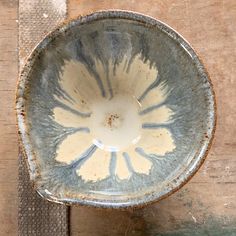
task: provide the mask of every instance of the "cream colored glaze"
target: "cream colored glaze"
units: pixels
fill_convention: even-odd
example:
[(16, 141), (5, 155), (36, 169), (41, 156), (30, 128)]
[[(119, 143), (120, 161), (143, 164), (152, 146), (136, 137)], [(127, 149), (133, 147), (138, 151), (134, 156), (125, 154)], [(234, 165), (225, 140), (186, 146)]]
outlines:
[(76, 172), (79, 176), (86, 181), (94, 181), (92, 182), (98, 181), (104, 179), (110, 175), (109, 169), (111, 157), (109, 152), (105, 152), (102, 150), (98, 148), (92, 156), (87, 160), (85, 162)]
[[(162, 156), (169, 152), (173, 151), (175, 147), (171, 134), (167, 129), (163, 128), (160, 129), (149, 131), (145, 136), (146, 130), (144, 132), (140, 141), (141, 145), (140, 145), (144, 150), (147, 154), (156, 154)], [(135, 148), (139, 146), (138, 144), (134, 145), (129, 148), (124, 150), (123, 151), (127, 152), (130, 158), (130, 161), (134, 171), (141, 174), (146, 174), (147, 176), (150, 172), (152, 166), (152, 162), (146, 158), (142, 156), (135, 151)], [(128, 169), (125, 161), (123, 155), (122, 157), (122, 152), (118, 152), (117, 154), (116, 171), (117, 172), (115, 172), (119, 179), (124, 180), (124, 179), (128, 179), (132, 176)]]
[[(113, 99), (108, 100), (101, 97), (101, 92), (94, 77), (89, 73), (87, 69), (82, 63), (70, 60), (65, 63), (64, 69), (60, 76), (60, 85), (65, 92), (70, 95), (71, 99), (60, 98), (55, 96), (57, 100), (70, 107), (81, 112), (87, 112), (91, 110), (92, 114), (90, 118), (85, 118), (75, 115), (70, 112), (58, 107), (54, 108), (53, 113), (53, 117), (56, 122), (65, 127), (87, 127), (91, 129), (91, 133), (80, 132), (67, 136), (58, 147), (57, 151), (56, 160), (68, 164), (81, 156), (84, 151), (93, 143), (99, 147), (92, 156), (77, 170), (77, 174), (82, 177), (85, 181), (96, 181), (109, 177), (110, 151), (117, 151), (115, 174), (121, 180), (130, 178), (131, 174), (122, 155), (123, 152), (127, 152), (130, 157), (131, 164), (135, 172), (149, 175), (152, 166), (152, 162), (135, 152), (135, 147), (141, 147), (148, 154), (155, 154), (163, 156), (176, 148), (170, 131), (165, 128), (151, 129), (141, 129), (141, 123), (153, 123), (164, 124), (169, 122), (173, 112), (165, 105), (146, 114), (139, 116), (138, 112), (151, 106), (160, 104), (165, 101), (168, 95), (166, 87), (161, 84), (156, 88), (151, 90), (141, 102), (141, 108), (135, 99), (142, 95), (145, 90), (156, 80), (158, 72), (154, 66), (151, 67), (149, 61), (145, 63), (141, 60), (141, 55), (137, 55), (132, 61), (129, 72), (128, 69), (129, 58), (125, 57), (119, 65), (117, 65), (115, 74), (113, 74), (113, 67), (110, 60), (108, 63), (109, 69), (109, 76), (114, 95)], [(106, 93), (108, 93), (108, 87), (106, 79), (106, 71), (100, 61), (95, 60), (95, 67), (103, 83)], [(115, 118), (110, 125), (109, 118), (112, 114)]]
[(168, 96), (167, 87), (162, 84), (164, 83), (162, 83), (155, 88), (149, 91), (148, 93), (141, 102), (143, 110), (153, 105), (157, 105), (163, 103), (166, 99)]
[(90, 134), (83, 132), (78, 132), (67, 136), (62, 142), (59, 146), (57, 150), (57, 154), (55, 159), (60, 162), (61, 162), (69, 164), (73, 161), (78, 158), (91, 146), (92, 142), (92, 138)]
[(95, 138), (94, 143), (104, 150), (115, 151), (122, 150), (128, 146), (132, 145), (137, 142), (141, 134), (141, 126), (140, 117), (138, 114), (139, 105), (133, 97), (121, 94), (116, 96), (110, 100), (99, 99), (91, 107), (93, 112), (90, 120), (89, 127), (91, 128), (91, 132)]
[(152, 162), (149, 160), (145, 158), (138, 154), (133, 150), (132, 152), (129, 152), (130, 160), (131, 160), (132, 166), (135, 172), (142, 174), (144, 174), (148, 175), (150, 171), (152, 166)]
[(170, 131), (166, 128), (157, 128), (159, 129), (154, 129), (150, 130), (146, 129), (143, 129), (142, 136), (140, 141), (140, 145), (147, 154), (155, 154), (163, 156), (167, 153), (173, 151), (176, 147)]
[(121, 154), (122, 153), (118, 153), (116, 163), (115, 174), (120, 180), (129, 179), (131, 177), (131, 173), (128, 168), (126, 162), (124, 158)]
[(89, 113), (90, 111), (88, 105), (87, 107), (87, 102), (81, 98), (81, 100), (79, 100), (76, 102), (74, 102), (74, 101), (70, 99), (68, 100), (62, 97), (58, 97), (57, 95), (54, 95), (54, 98), (63, 104), (67, 106), (72, 109), (77, 110), (81, 112)]
[(164, 105), (156, 109), (152, 110), (152, 111), (141, 116), (142, 120), (142, 123), (150, 123), (163, 124), (170, 123), (171, 117), (174, 114), (172, 110), (165, 105)]
[[(132, 94), (137, 98), (142, 95), (146, 88), (156, 80), (158, 72), (154, 66), (151, 67), (149, 60), (145, 63), (143, 62), (140, 53), (133, 58), (129, 71), (128, 70), (129, 58), (125, 56), (124, 57), (121, 63), (117, 65), (115, 75), (113, 72), (113, 68), (111, 60), (108, 62), (109, 70), (109, 74), (107, 75), (104, 67), (99, 60), (95, 60), (95, 67), (97, 72), (99, 76), (102, 81), (105, 91), (108, 92), (108, 85), (106, 79), (107, 76), (110, 78), (111, 86), (113, 90), (114, 94), (125, 93)], [(101, 96), (101, 92), (93, 75), (90, 74), (85, 65), (79, 62), (80, 61), (71, 60), (65, 62), (62, 73), (60, 73), (60, 78), (59, 83), (61, 87), (71, 98), (69, 100), (62, 97), (55, 96), (56, 99), (60, 101), (74, 109), (78, 109), (83, 112), (88, 110), (89, 103)]]
[(149, 172), (152, 166), (152, 162), (139, 154), (135, 151), (135, 148), (139, 145), (135, 145), (135, 146), (128, 148), (128, 149), (124, 151), (127, 152), (130, 158), (131, 163), (132, 167), (133, 168), (135, 172), (145, 174), (149, 174)]
[[(104, 66), (101, 62), (100, 60), (96, 60), (95, 58), (95, 67), (98, 74), (103, 84), (103, 86), (106, 92), (106, 97), (108, 98), (111, 96), (107, 93), (110, 93), (108, 92), (109, 90), (107, 80), (107, 76), (110, 74), (107, 74), (107, 73)], [(107, 67), (111, 70), (112, 67)], [(109, 64), (111, 64), (110, 60), (108, 63)], [(111, 79), (110, 82), (112, 82)]]
[[(101, 95), (99, 88), (94, 77), (90, 74), (85, 65), (77, 61), (69, 60), (71, 61), (66, 61), (64, 66), (63, 71), (60, 75), (60, 78), (59, 83), (61, 87), (72, 99), (70, 99), (70, 103), (75, 104), (76, 108), (77, 108), (81, 111), (87, 110), (88, 109), (88, 105), (90, 101), (95, 99), (99, 96)], [(68, 104), (67, 100), (63, 98), (59, 98), (61, 102)]]
[(129, 60), (130, 59), (125, 56), (122, 61), (116, 68), (116, 72), (114, 75), (112, 70), (110, 70), (110, 74), (109, 75), (111, 79), (112, 82), (113, 80), (112, 87), (113, 87), (115, 91), (114, 93), (122, 93), (126, 92), (133, 95), (137, 98), (142, 95), (142, 94), (149, 86), (151, 84), (156, 80), (158, 72), (156, 68), (153, 66), (151, 67), (150, 63), (148, 60), (145, 64), (141, 58), (141, 54), (137, 54), (132, 60), (129, 70), (128, 69)]
[(88, 118), (84, 117), (81, 117), (72, 113), (71, 112), (66, 110), (59, 107), (55, 107), (53, 110), (53, 117), (56, 122), (64, 127), (87, 127), (88, 125)]

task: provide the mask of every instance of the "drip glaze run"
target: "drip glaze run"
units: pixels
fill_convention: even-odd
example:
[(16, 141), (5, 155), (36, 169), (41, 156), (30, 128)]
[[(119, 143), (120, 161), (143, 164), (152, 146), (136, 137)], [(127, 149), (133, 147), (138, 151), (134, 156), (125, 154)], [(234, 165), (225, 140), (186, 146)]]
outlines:
[[(112, 68), (112, 63), (109, 62), (110, 67), (107, 72), (101, 62), (97, 60), (95, 64), (97, 73), (96, 77), (81, 63), (77, 61), (67, 61), (60, 76), (60, 85), (66, 96), (54, 97), (61, 105), (54, 108), (54, 120), (61, 125), (65, 127), (72, 127), (80, 129), (67, 137), (62, 141), (57, 150), (56, 161), (63, 162), (69, 164), (77, 160), (83, 159), (83, 164), (77, 168), (76, 172), (84, 181), (99, 181), (113, 175), (120, 181), (129, 179), (133, 173), (145, 174), (148, 175), (153, 165), (151, 157), (158, 158), (175, 149), (175, 145), (170, 131), (165, 125), (170, 123), (173, 112), (165, 102), (168, 96), (167, 87), (160, 83), (158, 85), (158, 72), (156, 68), (150, 65), (149, 61), (144, 62), (141, 58), (141, 55), (137, 55), (129, 64), (128, 58), (124, 57), (121, 63), (117, 65), (115, 72)], [(92, 153), (86, 151), (92, 143), (96, 147)]]

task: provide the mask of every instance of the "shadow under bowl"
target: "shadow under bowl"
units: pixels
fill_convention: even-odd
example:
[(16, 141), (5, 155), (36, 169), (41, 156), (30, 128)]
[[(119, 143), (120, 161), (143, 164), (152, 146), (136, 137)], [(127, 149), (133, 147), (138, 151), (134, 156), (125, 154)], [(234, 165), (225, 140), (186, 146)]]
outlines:
[(40, 195), (51, 201), (70, 204), (72, 203), (115, 208), (141, 205), (160, 199), (173, 192), (185, 183), (196, 171), (204, 159), (214, 133), (215, 119), (215, 104), (213, 90), (205, 69), (190, 45), (175, 31), (158, 20), (137, 13), (122, 11), (103, 11), (79, 18), (61, 26), (46, 37), (35, 49), (30, 56), (21, 74), (17, 90), (17, 99), (16, 106), (19, 131), (23, 149), (28, 163), (30, 176)]

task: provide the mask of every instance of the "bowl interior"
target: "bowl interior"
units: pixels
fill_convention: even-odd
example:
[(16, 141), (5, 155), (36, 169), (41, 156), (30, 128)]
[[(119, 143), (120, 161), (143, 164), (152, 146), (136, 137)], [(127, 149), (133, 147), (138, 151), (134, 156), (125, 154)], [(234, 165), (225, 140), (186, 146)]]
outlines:
[[(133, 13), (113, 13), (100, 13), (74, 21), (56, 31), (46, 38), (36, 49), (22, 74), (18, 96), (18, 122), (32, 175), (40, 194), (54, 201), (109, 206), (126, 206), (144, 203), (159, 198), (172, 191), (185, 181), (200, 165), (212, 134), (214, 122), (214, 102), (210, 84), (202, 66), (194, 52), (186, 42), (172, 30), (158, 21)], [(22, 107), (24, 108), (24, 116), (20, 116)]]

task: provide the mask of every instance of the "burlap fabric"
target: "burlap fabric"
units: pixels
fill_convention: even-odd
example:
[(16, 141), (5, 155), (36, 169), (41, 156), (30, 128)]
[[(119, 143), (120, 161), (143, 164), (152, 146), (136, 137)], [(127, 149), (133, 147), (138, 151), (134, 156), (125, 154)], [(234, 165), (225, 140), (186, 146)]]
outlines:
[[(19, 216), (18, 223), (19, 231), (18, 236), (69, 236), (69, 207), (49, 202), (40, 198), (33, 189), (29, 179), (28, 173), (25, 161), (22, 154), (19, 154), (19, 207)], [(24, 62), (24, 60), (35, 46), (43, 37), (46, 34), (58, 25), (62, 21), (66, 18), (66, 0), (19, 0), (19, 60), (20, 70)]]

